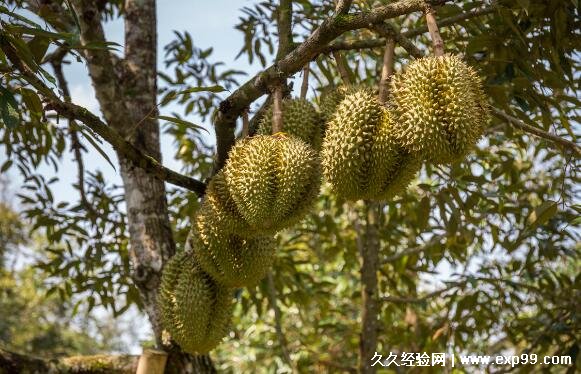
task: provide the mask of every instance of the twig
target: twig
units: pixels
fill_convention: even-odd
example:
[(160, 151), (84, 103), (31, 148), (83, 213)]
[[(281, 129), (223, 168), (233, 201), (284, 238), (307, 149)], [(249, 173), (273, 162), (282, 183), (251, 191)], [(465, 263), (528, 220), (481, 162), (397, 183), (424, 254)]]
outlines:
[(301, 99), (305, 99), (307, 95), (308, 91), (309, 83), (308, 85), (309, 77), (310, 68), (309, 70), (309, 64), (308, 64), (304, 67), (303, 72), (303, 76), (301, 88), (300, 97)]
[(555, 135), (549, 133), (536, 127), (529, 125), (523, 122), (517, 118), (506, 113), (496, 108), (491, 108), (492, 114), (501, 119), (526, 132), (534, 135), (548, 140), (554, 143), (560, 147), (565, 150), (570, 150), (577, 158), (581, 157), (581, 148), (575, 143)]
[(436, 10), (431, 5), (427, 5), (426, 8), (425, 14), (427, 26), (431, 37), (435, 57), (439, 57), (444, 55), (444, 44), (440, 34), (436, 20)]

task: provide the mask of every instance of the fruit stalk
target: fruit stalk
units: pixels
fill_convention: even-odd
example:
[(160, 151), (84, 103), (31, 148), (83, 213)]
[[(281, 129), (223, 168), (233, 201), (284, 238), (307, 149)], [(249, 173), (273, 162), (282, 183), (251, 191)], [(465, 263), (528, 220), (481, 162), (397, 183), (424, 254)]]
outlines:
[(425, 13), (426, 21), (432, 42), (434, 55), (437, 57), (444, 55), (444, 45), (443, 40), (440, 34), (438, 26), (436, 20), (436, 11), (431, 5), (427, 5)]

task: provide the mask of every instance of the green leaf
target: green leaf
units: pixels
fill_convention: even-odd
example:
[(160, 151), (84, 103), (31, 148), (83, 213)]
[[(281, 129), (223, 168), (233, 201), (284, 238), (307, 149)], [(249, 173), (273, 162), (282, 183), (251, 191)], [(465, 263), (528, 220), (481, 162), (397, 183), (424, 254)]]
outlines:
[(84, 136), (91, 144), (105, 159), (111, 166), (115, 171), (116, 169), (114, 165), (108, 156), (97, 143), (90, 134), (89, 131), (81, 131)]
[(45, 30), (40, 28), (30, 27), (15, 25), (7, 25), (6, 29), (12, 32), (35, 36), (42, 37), (59, 40), (67, 40), (73, 38), (75, 34), (69, 33), (57, 33)]
[(199, 125), (197, 125), (193, 123), (179, 118), (167, 116), (159, 116), (155, 117), (150, 118), (168, 121), (177, 124), (186, 126), (195, 130), (195, 131), (202, 130), (209, 134), (209, 132), (203, 127)]
[(13, 129), (19, 124), (20, 120), (20, 116), (18, 110), (18, 105), (12, 93), (5, 88), (0, 86), (0, 114), (3, 122), (8, 128)]
[(558, 210), (558, 203), (553, 201), (549, 200), (544, 202), (539, 206), (532, 212), (530, 214), (527, 219), (527, 223), (530, 229), (536, 227), (545, 223), (556, 214)]
[(40, 36), (36, 36), (27, 43), (30, 50), (31, 51), (35, 61), (40, 64), (48, 49), (50, 42), (48, 38)]
[(5, 172), (10, 168), (13, 163), (13, 161), (11, 160), (9, 160), (5, 162), (0, 169), (0, 173), (4, 173)]
[(30, 89), (26, 88), (20, 88), (20, 93), (22, 96), (23, 100), (27, 107), (29, 111), (39, 115), (43, 112), (43, 108), (42, 103), (39, 97), (36, 92)]

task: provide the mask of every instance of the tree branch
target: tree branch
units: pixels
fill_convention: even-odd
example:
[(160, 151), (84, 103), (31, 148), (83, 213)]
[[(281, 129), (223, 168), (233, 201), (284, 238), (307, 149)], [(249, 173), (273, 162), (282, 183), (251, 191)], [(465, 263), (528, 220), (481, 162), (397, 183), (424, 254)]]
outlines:
[(84, 108), (74, 104), (61, 101), (34, 73), (24, 62), (19, 59), (15, 49), (2, 33), (0, 35), (0, 45), (10, 61), (21, 73), (28, 83), (29, 83), (41, 94), (47, 103), (46, 109), (50, 109), (54, 110), (61, 115), (66, 118), (78, 120), (83, 123), (96, 134), (100, 136), (111, 145), (119, 153), (125, 156), (137, 166), (147, 171), (156, 177), (169, 183), (185, 188), (194, 192), (201, 196), (205, 193), (206, 185), (197, 180), (178, 173), (167, 168), (162, 165), (152, 157), (144, 154), (136, 147), (123, 139), (119, 133), (103, 122), (96, 116)]
[(326, 49), (327, 44), (346, 31), (365, 28), (372, 24), (383, 22), (384, 20), (423, 10), (425, 6), (425, 0), (402, 0), (375, 8), (369, 11), (352, 14), (337, 13), (326, 20), (302, 43), (275, 64), (262, 71), (248, 81), (220, 103), (215, 125), (217, 149), (216, 162), (216, 170), (220, 169), (224, 164), (229, 151), (235, 140), (234, 133), (237, 119), (245, 108), (249, 107), (251, 103), (267, 92), (270, 85), (274, 82), (286, 78), (300, 70), (310, 61)]
[(372, 31), (376, 32), (380, 35), (385, 38), (386, 42), (390, 38), (392, 38), (414, 58), (421, 58), (424, 56), (422, 51), (419, 50), (411, 40), (406, 37), (401, 33), (397, 31), (396, 27), (390, 22), (379, 24), (373, 26)]
[(577, 158), (581, 158), (581, 148), (575, 143), (552, 134), (533, 126), (527, 124), (517, 118), (506, 113), (496, 108), (491, 108), (492, 114), (499, 118), (516, 127), (526, 132), (534, 135), (538, 137), (543, 138), (552, 142), (563, 149), (571, 151)]
[[(381, 47), (385, 45), (385, 41), (384, 37), (379, 39), (368, 39), (349, 42), (343, 41), (335, 42), (329, 45), (320, 52), (327, 54), (337, 50), (355, 50), (375, 48)], [(493, 13), (496, 9), (495, 5), (491, 5), (479, 9), (475, 9), (455, 16), (449, 17), (439, 20), (438, 25), (441, 27), (453, 25), (466, 20), (486, 15)], [(423, 34), (428, 31), (427, 26), (423, 26), (415, 29), (409, 30), (400, 34), (401, 36), (409, 39)]]

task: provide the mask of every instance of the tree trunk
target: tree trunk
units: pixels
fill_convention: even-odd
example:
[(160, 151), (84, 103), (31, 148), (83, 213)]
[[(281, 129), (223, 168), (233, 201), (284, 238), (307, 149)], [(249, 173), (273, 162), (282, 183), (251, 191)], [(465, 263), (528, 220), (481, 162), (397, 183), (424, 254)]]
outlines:
[(360, 336), (359, 353), (359, 359), (358, 372), (364, 374), (373, 374), (377, 371), (375, 366), (371, 366), (373, 357), (376, 351), (377, 341), (378, 319), (377, 282), (377, 274), (379, 258), (379, 249), (380, 245), (378, 227), (379, 204), (374, 202), (369, 202), (365, 201), (365, 230), (359, 230), (358, 235), (362, 236), (358, 242), (360, 245), (361, 266), (362, 296), (362, 323)]
[[(159, 122), (155, 119), (157, 112), (157, 45), (156, 0), (126, 0), (124, 8), (125, 26), (125, 55), (123, 59), (116, 58), (106, 50), (85, 49), (89, 71), (101, 109), (109, 125), (146, 154), (161, 162)], [(175, 245), (168, 215), (168, 209), (164, 182), (149, 174), (118, 152), (121, 174), (124, 186), (130, 242), (130, 255), (132, 267), (132, 278), (139, 291), (143, 307), (151, 322), (157, 347), (169, 351), (166, 373), (215, 373), (211, 360), (207, 356), (195, 357), (182, 353), (175, 347), (164, 346), (162, 340), (162, 329), (157, 301), (158, 292), (163, 266), (175, 252)], [(94, 2), (83, 0), (74, 0), (75, 9), (79, 17), (81, 28), (81, 40), (85, 43), (104, 41), (104, 35), (99, 12)]]

